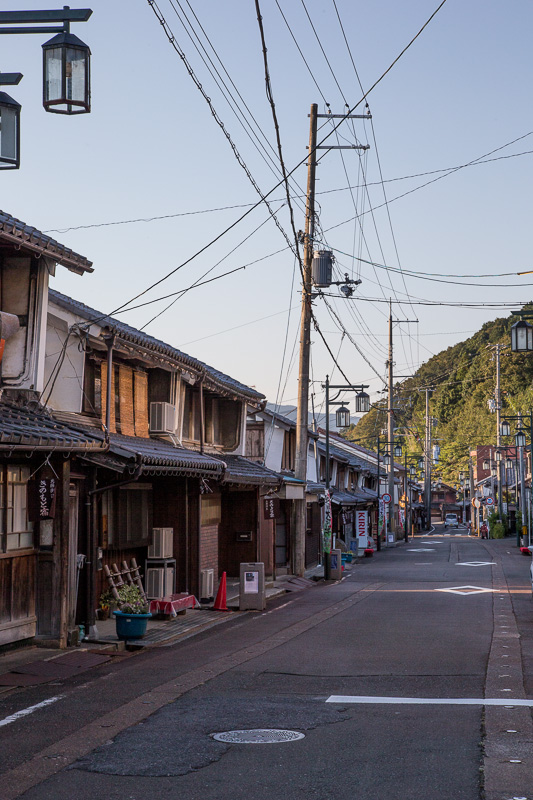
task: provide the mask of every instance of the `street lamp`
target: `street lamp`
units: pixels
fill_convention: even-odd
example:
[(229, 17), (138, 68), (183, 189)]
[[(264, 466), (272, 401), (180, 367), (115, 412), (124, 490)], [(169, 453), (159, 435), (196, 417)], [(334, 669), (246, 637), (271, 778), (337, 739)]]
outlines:
[[(21, 106), (17, 101), (10, 97), (7, 93), (0, 91), (0, 169), (18, 169), (20, 165), (20, 114)], [(0, 74), (0, 84), (3, 84), (2, 77)]]
[(501, 422), (500, 427), (500, 431), (502, 436), (509, 436), (511, 432), (511, 427), (509, 422), (505, 420)]
[(76, 36), (68, 32), (61, 32), (43, 45), (43, 105), (46, 111), (68, 115), (90, 113), (90, 48)]
[[(326, 453), (325, 480), (327, 501), (326, 506), (326, 515), (324, 523), (322, 548), (324, 556), (324, 578), (329, 580), (330, 570), (330, 559), (332, 536), (332, 527), (331, 504), (329, 496), (330, 488), (330, 425), (329, 421), (330, 413), (330, 405), (340, 406), (336, 412), (336, 422), (338, 427), (347, 427), (350, 423), (350, 411), (337, 399), (343, 391), (353, 391), (361, 395), (368, 386), (364, 385), (355, 386), (351, 385), (330, 385), (328, 376), (326, 376), (326, 383), (322, 385), (325, 390), (326, 438)], [(330, 389), (338, 389), (337, 394), (330, 401)], [(379, 484), (379, 456), (378, 458), (378, 486)]]
[(524, 431), (520, 429), (516, 432), (515, 437), (515, 443), (517, 447), (521, 448), (525, 447), (527, 442), (526, 435)]
[(348, 408), (344, 406), (340, 406), (336, 412), (336, 424), (337, 428), (347, 428), (350, 424), (350, 412)]
[(520, 353), (533, 351), (533, 327), (523, 319), (521, 319), (511, 327), (511, 351)]
[[(58, 34), (43, 45), (43, 105), (46, 111), (71, 115), (90, 112), (90, 48), (70, 32), (70, 22), (88, 21), (92, 13), (91, 9), (71, 10), (67, 5), (61, 10), (11, 11), (0, 11), (0, 34), (39, 34), (51, 32)], [(18, 169), (20, 165), (20, 104), (4, 92), (0, 92), (0, 169)], [(0, 86), (18, 84), (22, 76), (19, 72), (0, 75)], [(49, 24), (55, 22), (62, 22), (61, 28)], [(35, 28), (35, 23), (42, 23)]]
[(393, 449), (394, 455), (394, 457), (398, 459), (402, 457), (402, 446), (399, 444), (395, 444)]
[(501, 462), (502, 458), (502, 455), (500, 450), (496, 450), (495, 454), (495, 458), (496, 462)]
[(367, 413), (370, 409), (370, 397), (365, 391), (361, 391), (355, 395), (355, 407), (356, 413)]

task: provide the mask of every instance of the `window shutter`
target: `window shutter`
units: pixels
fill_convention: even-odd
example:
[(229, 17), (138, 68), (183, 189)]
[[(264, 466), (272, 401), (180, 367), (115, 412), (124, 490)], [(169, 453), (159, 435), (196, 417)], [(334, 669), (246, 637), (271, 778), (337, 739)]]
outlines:
[(135, 435), (140, 436), (145, 438), (149, 438), (148, 401), (148, 376), (146, 372), (134, 371), (134, 401)]
[(120, 412), (121, 434), (129, 436), (135, 436), (134, 413), (133, 376), (133, 368), (121, 364), (119, 367), (119, 398)]
[[(101, 416), (102, 422), (105, 426), (106, 416), (107, 394), (107, 362), (103, 361), (101, 365)], [(116, 428), (115, 407), (114, 398), (115, 396), (114, 375), (112, 370), (111, 381), (111, 399), (112, 399), (110, 411), (110, 433), (116, 433)]]

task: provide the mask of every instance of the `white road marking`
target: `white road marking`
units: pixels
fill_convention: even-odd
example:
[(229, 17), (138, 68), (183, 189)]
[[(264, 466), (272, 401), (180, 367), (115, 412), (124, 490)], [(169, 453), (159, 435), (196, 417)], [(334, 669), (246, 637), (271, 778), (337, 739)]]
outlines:
[(39, 703), (21, 710), (1, 720), (0, 721), (0, 727), (10, 724), (25, 716), (29, 715), (40, 709), (56, 702), (65, 696), (55, 696)]
[[(453, 705), (509, 706), (510, 699), (482, 698), (420, 698), (398, 697), (361, 696), (339, 695), (332, 695), (326, 699), (326, 703), (375, 704), (408, 704)], [(512, 699), (513, 706), (522, 706), (533, 707), (533, 699)]]
[(469, 566), (476, 567), (481, 566), (492, 565), (496, 563), (497, 562), (459, 562), (455, 564), (457, 565), (455, 566)]
[(436, 552), (431, 548), (408, 548), (408, 552)]
[(492, 593), (494, 590), (481, 587), (469, 586), (458, 586), (460, 587), (444, 588), (440, 588), (433, 591), (447, 592), (464, 596), (468, 596), (476, 594), (488, 593)]

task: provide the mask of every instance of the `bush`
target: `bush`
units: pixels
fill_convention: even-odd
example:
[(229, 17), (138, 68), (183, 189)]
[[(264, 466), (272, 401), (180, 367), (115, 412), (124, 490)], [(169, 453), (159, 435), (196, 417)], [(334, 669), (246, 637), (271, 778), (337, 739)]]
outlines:
[(131, 585), (125, 584), (117, 590), (119, 595), (118, 604), (119, 609), (122, 613), (131, 614), (141, 614), (148, 613), (149, 609), (149, 604), (137, 585)]
[(505, 527), (503, 522), (498, 521), (491, 525), (490, 534), (491, 538), (498, 539), (503, 539), (505, 536)]

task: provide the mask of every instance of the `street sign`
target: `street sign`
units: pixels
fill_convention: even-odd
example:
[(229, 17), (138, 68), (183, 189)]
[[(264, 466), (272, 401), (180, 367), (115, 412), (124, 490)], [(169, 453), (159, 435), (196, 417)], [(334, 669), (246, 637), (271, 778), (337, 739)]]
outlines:
[(475, 507), (479, 509), (481, 505), (481, 501), (477, 498), (472, 499), (472, 503)]
[(391, 502), (392, 499), (390, 494), (388, 493), (384, 493), (382, 496), (382, 498), (383, 502), (387, 504)]
[(494, 499), (491, 497), (487, 497), (485, 503), (486, 501), (486, 505), (490, 506), (494, 505)]

